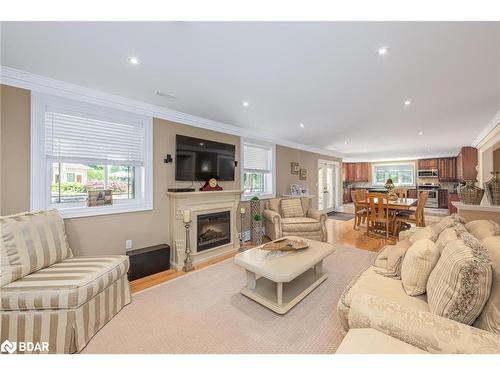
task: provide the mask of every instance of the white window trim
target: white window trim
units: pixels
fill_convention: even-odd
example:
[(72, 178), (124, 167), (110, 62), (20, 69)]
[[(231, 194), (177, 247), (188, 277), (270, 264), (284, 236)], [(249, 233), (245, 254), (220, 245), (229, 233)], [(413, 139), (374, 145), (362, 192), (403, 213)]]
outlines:
[(385, 163), (386, 162), (372, 163), (371, 166), (372, 170), (371, 171), (371, 176), (372, 181), (371, 181), (373, 186), (385, 186), (385, 182), (383, 183), (377, 183), (375, 180), (375, 170), (376, 166), (399, 165), (406, 164), (411, 165), (409, 164), (413, 165), (413, 183), (403, 184), (404, 183), (394, 184), (394, 185), (398, 187), (412, 187), (416, 185), (416, 163), (413, 161), (407, 162), (409, 161), (403, 161), (399, 162), (395, 162)]
[[(64, 218), (73, 218), (153, 210), (153, 122), (151, 117), (122, 111), (100, 106), (35, 92), (32, 92), (31, 99), (31, 164), (30, 187), (30, 207), (31, 211), (53, 208), (57, 208)], [(109, 206), (88, 207), (80, 205), (76, 206), (70, 205), (66, 207), (50, 203), (50, 193), (49, 189), (51, 178), (51, 168), (45, 157), (45, 106), (50, 105), (67, 106), (78, 109), (83, 112), (99, 114), (143, 123), (145, 131), (144, 174), (136, 184), (141, 183), (144, 187), (135, 191), (142, 196), (136, 197), (133, 201), (123, 202), (118, 199), (113, 200), (113, 204)]]
[(270, 148), (271, 150), (271, 181), (272, 179), (271, 186), (272, 190), (271, 193), (261, 194), (246, 194), (242, 193), (241, 197), (241, 201), (249, 201), (252, 197), (256, 196), (260, 199), (268, 199), (276, 197), (276, 144), (248, 138), (241, 138), (240, 147), (240, 159), (241, 163), (240, 172), (240, 185), (242, 190), (244, 190), (244, 175), (245, 169), (244, 160), (245, 162), (244, 153), (244, 145), (247, 144), (263, 147)]

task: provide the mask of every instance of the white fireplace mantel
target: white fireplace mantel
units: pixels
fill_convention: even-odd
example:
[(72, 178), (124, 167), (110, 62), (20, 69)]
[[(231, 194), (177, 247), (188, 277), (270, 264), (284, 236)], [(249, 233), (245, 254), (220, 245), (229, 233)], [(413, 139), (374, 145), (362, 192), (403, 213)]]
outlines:
[[(183, 263), (185, 258), (186, 240), (186, 232), (183, 220), (184, 211), (188, 210), (191, 211), (190, 243), (191, 254), (194, 265), (203, 261), (229, 253), (239, 248), (239, 243), (236, 223), (238, 206), (241, 198), (242, 190), (221, 190), (219, 191), (211, 191), (205, 192), (201, 191), (187, 192), (167, 192), (170, 204), (168, 225), (172, 248), (171, 261), (171, 267), (176, 268), (178, 270), (182, 269)], [(199, 252), (197, 250), (197, 216), (212, 213), (222, 212), (225, 211), (230, 211), (230, 243), (217, 247)]]

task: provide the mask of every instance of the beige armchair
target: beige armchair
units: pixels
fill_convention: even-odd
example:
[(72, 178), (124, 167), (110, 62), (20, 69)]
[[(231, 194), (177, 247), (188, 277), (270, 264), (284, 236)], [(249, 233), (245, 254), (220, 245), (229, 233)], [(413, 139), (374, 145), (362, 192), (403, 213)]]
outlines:
[(310, 207), (310, 198), (274, 198), (267, 201), (263, 213), (264, 223), (266, 234), (271, 240), (290, 235), (293, 235), (320, 241), (326, 242), (327, 238), (326, 226), (325, 223), (327, 218), (326, 214)]

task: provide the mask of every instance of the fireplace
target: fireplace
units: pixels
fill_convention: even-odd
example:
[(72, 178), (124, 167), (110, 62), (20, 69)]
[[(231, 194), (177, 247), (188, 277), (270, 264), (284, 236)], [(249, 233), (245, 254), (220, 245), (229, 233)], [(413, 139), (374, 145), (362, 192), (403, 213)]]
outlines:
[(206, 250), (228, 244), (231, 242), (230, 224), (230, 211), (198, 215), (197, 218), (197, 252)]

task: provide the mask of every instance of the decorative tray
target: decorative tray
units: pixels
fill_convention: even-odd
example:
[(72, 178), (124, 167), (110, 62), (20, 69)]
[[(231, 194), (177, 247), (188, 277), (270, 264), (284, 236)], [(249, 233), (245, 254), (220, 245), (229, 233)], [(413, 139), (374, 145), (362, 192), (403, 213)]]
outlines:
[(294, 251), (304, 249), (308, 247), (308, 243), (302, 240), (294, 240), (286, 238), (282, 238), (268, 243), (262, 246), (261, 249), (271, 251)]

